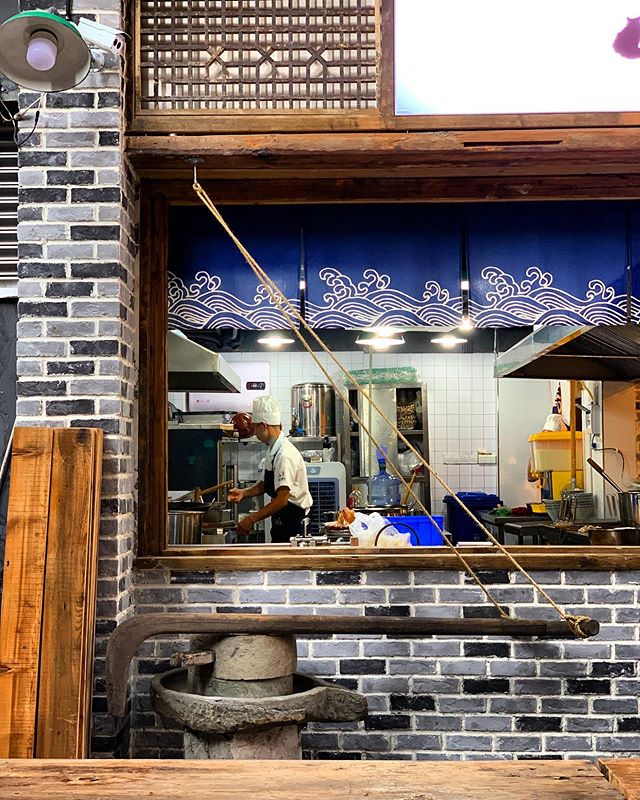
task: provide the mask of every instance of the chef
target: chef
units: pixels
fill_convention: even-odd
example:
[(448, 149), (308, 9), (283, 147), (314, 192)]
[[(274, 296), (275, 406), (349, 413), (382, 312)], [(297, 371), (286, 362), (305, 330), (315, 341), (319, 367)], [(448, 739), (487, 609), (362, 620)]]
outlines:
[(228, 501), (238, 503), (246, 498), (255, 497), (267, 494), (271, 499), (263, 508), (246, 516), (239, 521), (237, 528), (239, 534), (248, 534), (256, 522), (271, 517), (271, 541), (275, 543), (289, 543), (290, 537), (304, 534), (304, 521), (313, 503), (309, 490), (306, 469), (302, 456), (295, 446), (286, 438), (282, 429), (279, 402), (271, 396), (263, 396), (253, 399), (253, 423), (255, 436), (269, 447), (262, 480), (247, 489), (232, 488), (228, 494)]

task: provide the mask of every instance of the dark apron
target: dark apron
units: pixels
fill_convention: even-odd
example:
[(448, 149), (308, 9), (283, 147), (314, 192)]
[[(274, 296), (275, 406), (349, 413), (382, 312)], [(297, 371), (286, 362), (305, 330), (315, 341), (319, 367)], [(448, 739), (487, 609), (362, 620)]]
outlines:
[[(290, 537), (302, 535), (304, 532), (304, 522), (307, 512), (295, 504), (288, 502), (284, 508), (271, 516), (272, 527), (271, 528), (271, 539), (273, 543), (284, 543), (289, 544)], [(274, 470), (265, 470), (263, 479), (265, 492), (273, 500), (276, 496), (274, 474)]]

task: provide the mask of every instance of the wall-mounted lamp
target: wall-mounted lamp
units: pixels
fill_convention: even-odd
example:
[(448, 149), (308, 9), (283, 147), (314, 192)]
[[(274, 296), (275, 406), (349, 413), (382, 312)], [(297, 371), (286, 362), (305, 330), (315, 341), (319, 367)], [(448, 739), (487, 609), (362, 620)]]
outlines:
[(266, 346), (272, 349), (276, 349), (285, 345), (294, 343), (295, 339), (289, 335), (281, 332), (271, 332), (264, 335), (257, 339), (258, 343)]
[(356, 344), (369, 347), (374, 350), (380, 351), (384, 351), (394, 346), (398, 346), (405, 343), (404, 336), (399, 332), (389, 329), (384, 330), (380, 330), (364, 332), (359, 335), (356, 340)]
[(462, 344), (467, 342), (467, 339), (461, 338), (449, 333), (434, 338), (430, 340), (432, 343), (441, 345), (442, 347), (449, 348), (456, 346), (458, 344)]

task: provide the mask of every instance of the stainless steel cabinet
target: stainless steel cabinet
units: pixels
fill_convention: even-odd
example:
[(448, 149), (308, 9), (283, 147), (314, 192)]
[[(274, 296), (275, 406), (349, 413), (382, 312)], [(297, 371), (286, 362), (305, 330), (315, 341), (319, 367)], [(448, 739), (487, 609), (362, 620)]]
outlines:
[[(429, 446), (427, 400), (427, 385), (417, 384), (371, 384), (371, 399), (397, 427), (412, 445), (421, 452), (424, 458), (429, 462)], [(343, 460), (347, 473), (348, 493), (355, 486), (367, 487), (370, 478), (377, 473), (378, 467), (375, 451), (366, 433), (355, 420), (350, 419), (350, 413), (342, 398), (336, 400), (337, 429), (342, 432), (345, 443)], [(409, 461), (402, 456), (403, 444), (386, 422), (367, 400), (354, 389), (348, 389), (349, 404), (355, 408), (366, 426), (372, 433), (376, 441), (387, 448), (387, 454), (393, 465), (400, 469), (405, 479), (410, 480), (410, 474), (406, 468)], [(426, 508), (430, 511), (430, 475), (417, 475), (414, 485), (418, 489), (416, 493)]]

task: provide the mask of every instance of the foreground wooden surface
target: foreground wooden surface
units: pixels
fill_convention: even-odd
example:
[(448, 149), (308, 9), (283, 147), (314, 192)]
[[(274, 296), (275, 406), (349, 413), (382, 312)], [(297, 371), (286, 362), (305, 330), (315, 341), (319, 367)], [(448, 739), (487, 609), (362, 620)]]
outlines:
[(610, 782), (623, 796), (627, 800), (640, 800), (640, 758), (631, 758), (627, 759), (604, 759), (599, 761), (599, 765), (605, 776)]
[(306, 800), (340, 800), (365, 798), (369, 800), (621, 800), (621, 796), (591, 763), (580, 761), (425, 762), (357, 761), (324, 762), (312, 761), (159, 761), (152, 760), (108, 761), (0, 760), (0, 797), (17, 800), (82, 800), (90, 798), (104, 800), (196, 798), (200, 800)]

